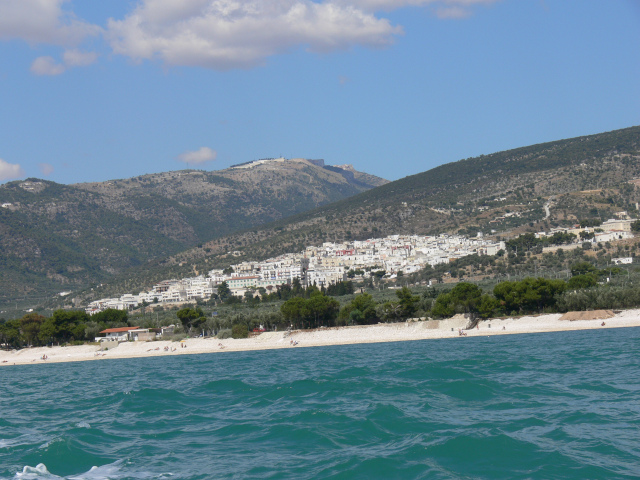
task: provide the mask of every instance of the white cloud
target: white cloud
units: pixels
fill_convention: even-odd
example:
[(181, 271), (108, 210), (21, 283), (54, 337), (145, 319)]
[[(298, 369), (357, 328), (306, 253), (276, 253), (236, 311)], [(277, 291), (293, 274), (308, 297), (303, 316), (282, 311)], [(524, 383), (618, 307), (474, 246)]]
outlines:
[(82, 66), (86, 66), (90, 65), (96, 61), (98, 57), (98, 54), (94, 52), (84, 52), (76, 49), (65, 51), (63, 55), (63, 63), (57, 63), (54, 58), (47, 56), (39, 57), (35, 59), (30, 68), (31, 72), (36, 75), (47, 75), (51, 76), (55, 75), (59, 75), (65, 72), (68, 68)]
[(63, 58), (65, 64), (70, 67), (81, 66), (87, 66), (93, 64), (97, 59), (99, 55), (95, 52), (84, 52), (76, 49), (64, 51)]
[(50, 164), (46, 163), (39, 163), (39, 168), (43, 176), (49, 176), (54, 171), (54, 167)]
[(217, 156), (217, 152), (208, 147), (202, 147), (198, 150), (194, 151), (189, 151), (185, 152), (178, 156), (178, 160), (179, 160), (190, 165), (198, 165), (215, 160)]
[(50, 76), (59, 75), (65, 72), (66, 68), (64, 65), (57, 63), (52, 57), (48, 56), (43, 56), (35, 59), (30, 68), (30, 70), (33, 74), (41, 76), (46, 75)]
[(122, 20), (109, 19), (107, 36), (115, 53), (137, 60), (159, 59), (168, 65), (182, 65), (199, 66), (221, 70), (251, 67), (263, 63), (267, 57), (303, 46), (314, 52), (328, 52), (347, 48), (357, 45), (376, 47), (389, 45), (393, 40), (393, 36), (402, 33), (402, 28), (392, 26), (387, 19), (380, 19), (351, 5), (339, 5), (332, 1), (317, 3), (310, 0), (184, 0), (177, 2), (166, 0), (141, 0), (137, 8)]
[(441, 7), (436, 10), (436, 14), (438, 18), (445, 19), (457, 19), (466, 18), (471, 15), (471, 11), (465, 8), (458, 6), (451, 6), (447, 7)]
[(373, 12), (394, 10), (406, 7), (415, 6), (434, 6), (440, 9), (452, 8), (467, 9), (477, 5), (488, 5), (494, 3), (500, 0), (333, 0), (340, 5), (347, 5), (367, 11)]
[(76, 45), (89, 36), (100, 34), (101, 28), (78, 19), (73, 13), (63, 8), (63, 4), (69, 0), (0, 0), (0, 39), (21, 39), (33, 44)]
[(11, 164), (0, 158), (0, 181), (18, 178), (23, 177), (25, 174), (23, 170), (19, 164)]
[(141, 0), (129, 1), (135, 7), (122, 19), (108, 19), (107, 30), (78, 18), (73, 12), (71, 0), (0, 0), (0, 40), (21, 39), (33, 44), (61, 45), (67, 48), (60, 62), (44, 56), (35, 60), (30, 70), (37, 75), (58, 75), (71, 67), (90, 65), (96, 61), (98, 54), (74, 49), (90, 36), (102, 35), (114, 52), (137, 61), (158, 60), (167, 65), (199, 66), (219, 70), (253, 67), (264, 63), (268, 57), (301, 48), (314, 52), (330, 52), (355, 46), (382, 47), (392, 44), (395, 36), (403, 34), (403, 29), (378, 13), (409, 7), (428, 7), (438, 18), (462, 18), (471, 15), (476, 7), (489, 5), (501, 0)]

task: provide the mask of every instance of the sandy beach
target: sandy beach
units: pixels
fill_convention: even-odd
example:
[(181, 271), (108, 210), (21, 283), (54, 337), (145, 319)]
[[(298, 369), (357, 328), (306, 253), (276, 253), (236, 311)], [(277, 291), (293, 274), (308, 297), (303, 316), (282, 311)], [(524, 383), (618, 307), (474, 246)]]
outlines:
[[(0, 351), (0, 366), (59, 362), (92, 361), (111, 359), (245, 351), (369, 343), (407, 341), (450, 338), (462, 341), (471, 337), (612, 328), (640, 327), (640, 309), (618, 312), (578, 312), (566, 314), (551, 314), (481, 321), (476, 328), (461, 331), (466, 335), (460, 335), (460, 331), (468, 326), (468, 320), (460, 315), (449, 319), (421, 321), (410, 320), (406, 322), (363, 326), (324, 328), (313, 330), (266, 332), (248, 339), (191, 338), (181, 342), (166, 341), (140, 342), (124, 342), (103, 352), (98, 345), (26, 348), (21, 350)], [(566, 318), (594, 317), (598, 318), (571, 320)]]

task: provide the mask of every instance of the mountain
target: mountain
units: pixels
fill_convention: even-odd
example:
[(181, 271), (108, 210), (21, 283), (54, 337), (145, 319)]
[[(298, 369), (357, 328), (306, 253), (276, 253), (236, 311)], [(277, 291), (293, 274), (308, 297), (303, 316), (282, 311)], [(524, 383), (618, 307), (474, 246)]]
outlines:
[(127, 179), (68, 185), (37, 179), (11, 182), (0, 186), (0, 273), (0, 304), (27, 296), (31, 299), (50, 296), (62, 290), (73, 290), (104, 281), (133, 267), (172, 255), (216, 238), (302, 212), (361, 192), (385, 184), (386, 180), (347, 168), (326, 166), (322, 160), (288, 159), (279, 158), (254, 161), (217, 171), (199, 171), (191, 170), (145, 175)]
[(215, 239), (198, 248), (192, 249), (150, 264), (143, 270), (132, 271), (127, 278), (113, 282), (85, 298), (105, 296), (142, 289), (161, 279), (183, 277), (245, 260), (258, 260), (286, 252), (301, 251), (306, 245), (319, 245), (326, 241), (344, 241), (397, 234), (436, 234), (450, 232), (460, 232), (474, 235), (480, 231), (487, 235), (511, 236), (528, 231), (548, 230), (555, 227), (572, 225), (584, 219), (604, 220), (623, 210), (637, 217), (637, 204), (640, 200), (640, 191), (632, 180), (640, 178), (640, 126), (625, 129), (535, 145), (458, 161), (389, 183), (328, 205), (252, 229)]

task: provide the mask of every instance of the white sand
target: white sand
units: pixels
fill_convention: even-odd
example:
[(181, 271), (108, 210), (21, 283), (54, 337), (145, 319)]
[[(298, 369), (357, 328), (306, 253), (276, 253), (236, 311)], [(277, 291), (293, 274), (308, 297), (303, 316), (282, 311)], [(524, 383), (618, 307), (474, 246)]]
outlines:
[[(99, 347), (92, 345), (61, 347), (40, 347), (9, 351), (0, 351), (0, 366), (125, 358), (164, 356), (206, 353), (258, 350), (401, 341), (450, 338), (462, 341), (471, 337), (593, 329), (632, 327), (640, 326), (640, 309), (624, 311), (606, 319), (568, 321), (559, 319), (563, 314), (553, 314), (481, 321), (479, 327), (465, 331), (466, 336), (459, 336), (459, 330), (467, 325), (467, 320), (460, 316), (440, 321), (414, 321), (366, 326), (342, 327), (305, 331), (281, 332), (268, 332), (249, 339), (235, 339), (195, 338), (182, 342), (187, 346), (182, 348), (180, 342), (163, 341), (145, 342), (126, 342), (104, 352), (99, 352)], [(46, 360), (41, 359), (43, 355), (47, 356)]]

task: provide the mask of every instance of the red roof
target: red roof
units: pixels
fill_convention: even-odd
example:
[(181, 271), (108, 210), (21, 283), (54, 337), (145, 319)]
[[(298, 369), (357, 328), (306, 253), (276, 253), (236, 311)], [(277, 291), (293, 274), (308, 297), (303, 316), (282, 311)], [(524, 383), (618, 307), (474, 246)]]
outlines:
[(127, 332), (131, 330), (139, 329), (141, 327), (136, 326), (134, 327), (123, 327), (107, 329), (100, 332), (101, 333), (118, 333)]

